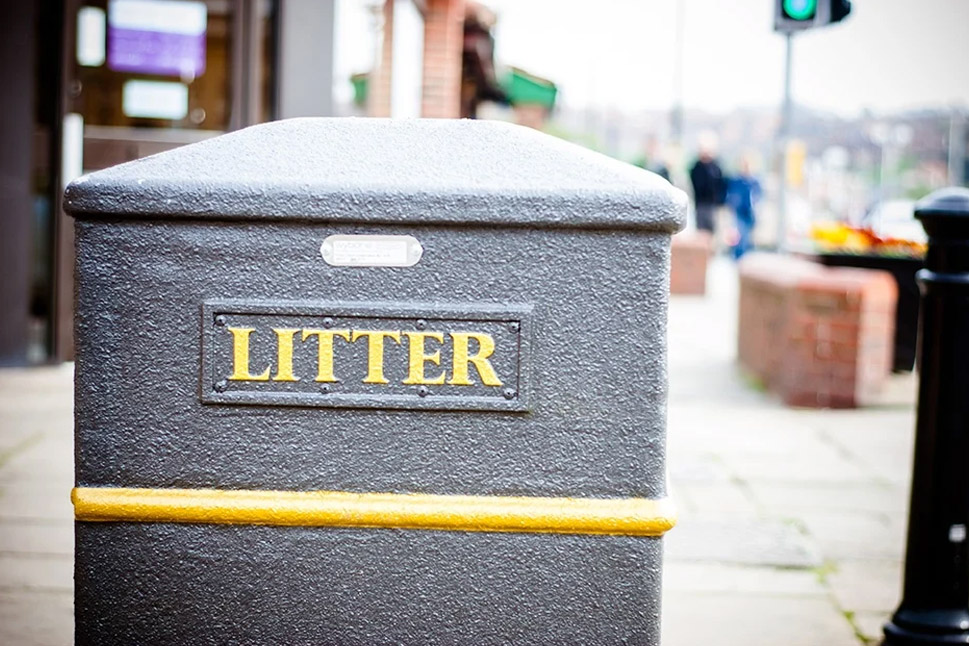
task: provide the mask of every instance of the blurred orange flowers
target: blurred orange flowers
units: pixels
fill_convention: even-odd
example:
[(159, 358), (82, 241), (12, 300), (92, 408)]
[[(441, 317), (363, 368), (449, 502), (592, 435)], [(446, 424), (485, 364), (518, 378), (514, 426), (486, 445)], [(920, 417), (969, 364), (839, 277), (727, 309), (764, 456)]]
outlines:
[(926, 243), (878, 235), (869, 228), (857, 227), (835, 222), (823, 222), (812, 225), (810, 236), (819, 252), (826, 253), (840, 253), (864, 255), (895, 256), (920, 258), (924, 256), (927, 248)]

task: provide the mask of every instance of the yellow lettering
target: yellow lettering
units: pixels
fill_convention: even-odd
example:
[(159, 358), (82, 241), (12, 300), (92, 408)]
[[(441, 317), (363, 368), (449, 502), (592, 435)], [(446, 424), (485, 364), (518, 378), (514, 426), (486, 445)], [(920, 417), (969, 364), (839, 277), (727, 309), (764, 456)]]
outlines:
[(425, 354), (425, 339), (432, 338), (442, 345), (444, 341), (443, 334), (439, 332), (410, 332), (406, 331), (402, 333), (409, 338), (409, 376), (402, 382), (407, 385), (426, 384), (436, 385), (444, 383), (446, 375), (443, 371), (439, 376), (431, 379), (426, 379), (424, 373), (425, 362), (430, 362), (436, 365), (440, 365), (441, 358), (440, 349), (432, 354)]
[(350, 331), (346, 329), (329, 330), (325, 329), (303, 329), (302, 334), (303, 341), (312, 336), (316, 336), (318, 341), (318, 370), (315, 382), (334, 382), (338, 381), (334, 374), (333, 338), (337, 336), (350, 342)]
[(384, 373), (385, 348), (387, 338), (400, 345), (402, 336), (406, 337), (408, 344), (408, 373), (402, 383), (406, 385), (442, 385), (473, 386), (471, 367), (473, 366), (481, 383), (486, 386), (499, 387), (503, 385), (490, 360), (495, 351), (495, 340), (490, 334), (473, 332), (449, 332), (453, 348), (450, 380), (446, 370), (428, 376), (425, 372), (429, 364), (440, 367), (442, 363), (442, 349), (428, 352), (426, 340), (430, 339), (442, 346), (445, 342), (445, 333), (428, 331), (326, 329), (271, 328), (276, 337), (276, 350), (275, 375), (271, 364), (258, 374), (250, 372), (251, 338), (256, 329), (245, 327), (227, 327), (233, 338), (233, 359), (232, 374), (227, 379), (234, 381), (255, 381), (296, 382), (302, 380), (294, 372), (294, 340), (299, 333), (302, 342), (314, 337), (318, 345), (316, 382), (331, 383), (340, 381), (335, 375), (334, 338), (341, 338), (350, 343), (367, 338), (367, 371), (362, 383), (384, 385), (390, 383)]
[(227, 327), (233, 336), (233, 374), (227, 379), (238, 381), (269, 381), (270, 367), (267, 367), (263, 372), (258, 375), (252, 375), (249, 370), (249, 352), (250, 346), (249, 337), (255, 328), (239, 328)]
[(363, 383), (372, 384), (385, 384), (390, 383), (384, 377), (383, 369), (384, 349), (384, 338), (389, 338), (400, 344), (400, 332), (392, 331), (366, 330), (353, 330), (351, 337), (351, 342), (355, 342), (360, 338), (366, 337), (368, 341), (368, 375), (363, 379)]
[(277, 370), (275, 375), (273, 381), (295, 382), (301, 379), (293, 375), (293, 338), (298, 329), (280, 328), (272, 328), (277, 337)]
[[(493, 353), (495, 349), (495, 343), (491, 335), (483, 333), (450, 332), (453, 344), (453, 362), (452, 377), (447, 383), (451, 385), (473, 385), (469, 378), (468, 364), (473, 364), (483, 384), (489, 386), (502, 386), (501, 382), (488, 359)], [(474, 339), (478, 344), (478, 351), (473, 355), (469, 355), (469, 339)]]

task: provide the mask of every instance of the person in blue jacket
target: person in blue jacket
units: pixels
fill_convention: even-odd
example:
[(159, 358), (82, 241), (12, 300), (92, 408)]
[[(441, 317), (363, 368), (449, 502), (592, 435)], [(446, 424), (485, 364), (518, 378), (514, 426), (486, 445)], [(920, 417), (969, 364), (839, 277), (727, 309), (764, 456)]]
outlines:
[(760, 199), (762, 191), (759, 181), (752, 175), (750, 160), (745, 156), (740, 163), (740, 174), (728, 180), (726, 202), (734, 210), (738, 239), (733, 249), (734, 259), (740, 259), (745, 253), (753, 248), (753, 231), (756, 221), (754, 206)]

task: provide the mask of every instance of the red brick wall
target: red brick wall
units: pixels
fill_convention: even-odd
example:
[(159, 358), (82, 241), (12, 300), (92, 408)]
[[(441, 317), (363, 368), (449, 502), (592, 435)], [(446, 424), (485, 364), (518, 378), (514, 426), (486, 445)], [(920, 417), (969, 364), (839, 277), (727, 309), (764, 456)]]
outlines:
[(808, 261), (785, 256), (753, 254), (741, 262), (738, 338), (738, 358), (742, 366), (763, 382), (768, 389), (779, 394), (787, 405), (842, 408), (862, 405), (876, 394), (891, 370), (897, 285), (889, 274), (872, 270), (824, 267)]
[(712, 240), (708, 233), (700, 231), (698, 232), (684, 232), (673, 236), (671, 246), (671, 260), (670, 293), (688, 295), (705, 295), (707, 267), (712, 248)]
[(465, 0), (428, 0), (426, 6), (425, 23), (422, 103), (422, 116), (430, 118), (460, 118), (463, 38), (463, 28), (465, 12)]

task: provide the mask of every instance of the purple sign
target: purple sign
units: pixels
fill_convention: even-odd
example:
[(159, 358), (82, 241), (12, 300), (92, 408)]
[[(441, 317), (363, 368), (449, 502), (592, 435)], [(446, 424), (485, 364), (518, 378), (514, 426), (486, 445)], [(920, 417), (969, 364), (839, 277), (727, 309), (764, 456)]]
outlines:
[(168, 0), (114, 0), (109, 4), (107, 62), (109, 68), (115, 71), (194, 78), (200, 76), (205, 70), (207, 9), (203, 3)]
[(198, 77), (205, 71), (205, 34), (189, 35), (150, 31), (119, 29), (108, 29), (108, 53), (107, 58), (109, 68), (116, 71), (162, 75)]

